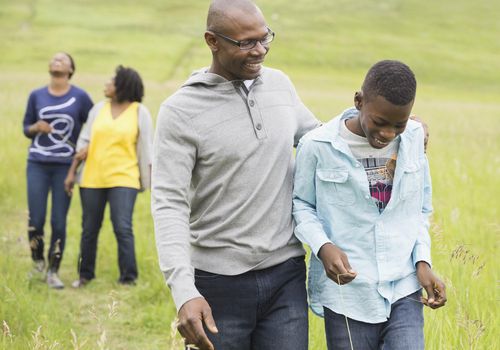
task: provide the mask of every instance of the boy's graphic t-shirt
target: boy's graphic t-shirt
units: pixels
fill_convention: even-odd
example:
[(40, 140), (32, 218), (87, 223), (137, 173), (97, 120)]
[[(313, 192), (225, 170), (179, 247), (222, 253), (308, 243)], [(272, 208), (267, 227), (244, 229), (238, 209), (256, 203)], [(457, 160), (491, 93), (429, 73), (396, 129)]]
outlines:
[(380, 149), (373, 148), (365, 137), (360, 136), (353, 133), (348, 129), (343, 121), (340, 128), (340, 136), (348, 145), (354, 157), (364, 166), (367, 177), (372, 198), (381, 212), (385, 209), (391, 197), (393, 180), (399, 146), (399, 137), (396, 138), (384, 148)]

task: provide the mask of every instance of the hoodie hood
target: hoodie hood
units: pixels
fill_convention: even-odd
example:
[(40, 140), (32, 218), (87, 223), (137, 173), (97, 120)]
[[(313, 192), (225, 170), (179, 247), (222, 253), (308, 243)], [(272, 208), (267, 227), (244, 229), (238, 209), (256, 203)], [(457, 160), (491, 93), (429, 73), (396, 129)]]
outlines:
[[(191, 76), (188, 79), (183, 85), (183, 87), (201, 85), (209, 86), (218, 90), (223, 91), (229, 91), (233, 92), (235, 84), (241, 84), (243, 80), (237, 80), (229, 81), (220, 75), (208, 72), (209, 67), (206, 67), (199, 70), (193, 72)], [(265, 73), (265, 69), (263, 66), (261, 75), (255, 79), (255, 83), (260, 83), (262, 75)]]

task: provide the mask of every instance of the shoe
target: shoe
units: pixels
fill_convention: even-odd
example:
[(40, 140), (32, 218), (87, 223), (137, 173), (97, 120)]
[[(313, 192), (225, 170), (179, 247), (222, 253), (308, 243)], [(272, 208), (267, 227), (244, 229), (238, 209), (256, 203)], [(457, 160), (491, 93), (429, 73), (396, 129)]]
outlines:
[(49, 270), (47, 274), (47, 283), (50, 288), (57, 289), (62, 289), (64, 288), (64, 284), (60, 279), (57, 273), (57, 272)]
[(136, 280), (120, 280), (117, 282), (121, 285), (131, 286), (135, 286), (136, 284)]
[(74, 281), (71, 285), (74, 288), (81, 288), (88, 284), (91, 281), (84, 278), (80, 278), (80, 279)]
[(41, 259), (42, 260), (34, 260), (33, 263), (33, 267), (29, 274), (30, 279), (31, 278), (34, 278), (39, 277), (42, 281), (44, 278), (44, 274), (46, 263), (45, 265), (45, 260)]

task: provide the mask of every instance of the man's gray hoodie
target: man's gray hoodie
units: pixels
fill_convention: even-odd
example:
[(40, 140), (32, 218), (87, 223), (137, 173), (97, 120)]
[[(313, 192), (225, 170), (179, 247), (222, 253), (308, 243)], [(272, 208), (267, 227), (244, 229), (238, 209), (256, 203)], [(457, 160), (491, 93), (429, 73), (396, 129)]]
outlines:
[(178, 310), (186, 301), (201, 296), (194, 285), (194, 268), (218, 274), (233, 275), (277, 265), (292, 257), (303, 256), (304, 250), (293, 234), (292, 205), (292, 191), (294, 164), (293, 148), (304, 134), (320, 124), (300, 100), (289, 78), (280, 71), (264, 67), (262, 73), (247, 90), (242, 81), (228, 81), (222, 77), (202, 70), (194, 73), (182, 87), (162, 104), (158, 115), (154, 146), (152, 181), (152, 205), (160, 267), (172, 292), (174, 301)]

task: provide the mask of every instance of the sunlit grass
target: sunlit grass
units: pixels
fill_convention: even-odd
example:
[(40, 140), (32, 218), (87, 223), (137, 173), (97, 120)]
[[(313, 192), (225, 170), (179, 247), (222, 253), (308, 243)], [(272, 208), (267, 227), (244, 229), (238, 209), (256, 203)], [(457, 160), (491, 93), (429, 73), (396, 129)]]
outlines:
[[(261, 0), (260, 4), (277, 36), (267, 60), (267, 65), (282, 68), (291, 76), (302, 98), (316, 115), (326, 121), (350, 105), (367, 69), (379, 58), (399, 58), (414, 68), (419, 86), (414, 111), (430, 125), (431, 137), (428, 153), (433, 177), (435, 211), (432, 228), (434, 270), (447, 281), (449, 301), (442, 310), (426, 310), (425, 334), (427, 349), (499, 349), (498, 298), (498, 247), (500, 228), (498, 205), (500, 183), (500, 100), (500, 50), (498, 13), (500, 4), (492, 1), (447, 0), (427, 6), (416, 0), (400, 1), (309, 1)], [(81, 211), (77, 190), (69, 213), (67, 246), (60, 274), (67, 287), (62, 291), (50, 291), (42, 281), (27, 278), (31, 267), (26, 234), (26, 194), (25, 171), (28, 140), (22, 135), (21, 123), (29, 91), (48, 82), (46, 73), (48, 58), (57, 50), (67, 50), (75, 56), (77, 67), (74, 83), (86, 89), (96, 102), (102, 98), (103, 85), (119, 63), (139, 69), (146, 83), (145, 103), (155, 116), (161, 102), (179, 87), (192, 70), (210, 64), (210, 54), (201, 37), (208, 1), (182, 0), (113, 3), (104, 1), (66, 2), (59, 0), (0, 0), (0, 38), (2, 45), (0, 64), (0, 165), (0, 324), (0, 349), (181, 349), (182, 343), (178, 337), (173, 337), (175, 309), (158, 267), (148, 193), (139, 195), (134, 216), (134, 228), (140, 277), (137, 287), (118, 286), (116, 245), (108, 213), (100, 234), (96, 280), (80, 291), (68, 287), (77, 276), (76, 267), (81, 229)], [(310, 349), (325, 349), (322, 319), (312, 316), (310, 322)]]

